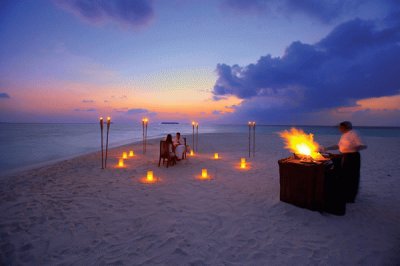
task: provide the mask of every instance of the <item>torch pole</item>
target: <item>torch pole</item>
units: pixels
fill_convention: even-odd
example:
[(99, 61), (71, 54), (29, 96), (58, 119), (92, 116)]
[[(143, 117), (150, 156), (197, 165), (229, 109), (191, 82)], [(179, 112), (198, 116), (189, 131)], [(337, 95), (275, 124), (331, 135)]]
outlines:
[(100, 124), (101, 136), (101, 159), (102, 169), (104, 169), (104, 155), (103, 140), (103, 119), (101, 116), (100, 120)]
[(197, 122), (196, 127), (196, 152), (198, 152), (198, 129), (199, 125)]
[(106, 143), (106, 147), (105, 162), (105, 169), (107, 166), (107, 162), (108, 152), (108, 148), (109, 132), (111, 119), (109, 116), (107, 119), (107, 128)]
[(144, 155), (145, 153), (145, 134), (144, 129), (145, 131), (144, 126), (144, 120), (142, 120), (142, 151)]
[(145, 127), (145, 152), (147, 152), (147, 135), (148, 123), (146, 120)]
[(253, 157), (255, 157), (255, 134), (256, 126), (255, 122), (253, 122)]
[(192, 127), (193, 131), (192, 136), (192, 149), (195, 150), (195, 141), (194, 132), (194, 128), (195, 126), (193, 121), (192, 123)]
[(250, 149), (251, 151), (250, 147), (251, 143), (251, 138), (250, 140), (251, 136), (251, 122), (249, 122), (248, 125), (249, 129), (248, 142), (248, 147), (249, 159), (251, 155), (250, 151), (251, 153)]

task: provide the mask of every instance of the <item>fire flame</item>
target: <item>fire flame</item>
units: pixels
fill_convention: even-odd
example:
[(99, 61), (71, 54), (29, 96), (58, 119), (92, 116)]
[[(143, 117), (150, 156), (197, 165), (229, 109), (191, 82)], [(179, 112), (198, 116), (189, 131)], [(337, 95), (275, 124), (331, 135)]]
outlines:
[(301, 155), (305, 157), (310, 157), (313, 159), (321, 159), (325, 158), (318, 152), (319, 147), (318, 143), (314, 141), (314, 135), (310, 133), (311, 134), (306, 134), (302, 129), (291, 128), (290, 131), (284, 130), (278, 134), (284, 139), (286, 144), (285, 148), (298, 155)]

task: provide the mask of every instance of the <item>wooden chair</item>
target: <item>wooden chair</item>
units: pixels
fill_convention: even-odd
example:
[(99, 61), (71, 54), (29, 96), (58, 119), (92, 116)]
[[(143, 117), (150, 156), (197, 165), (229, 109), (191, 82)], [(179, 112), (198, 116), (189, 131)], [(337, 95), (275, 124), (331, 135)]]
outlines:
[(186, 159), (187, 155), (187, 142), (186, 137), (182, 138), (184, 139), (184, 143), (185, 149), (183, 155), (183, 159)]
[(159, 161), (158, 166), (160, 167), (161, 161), (162, 159), (164, 165), (166, 159), (167, 161), (167, 169), (171, 163), (171, 165), (177, 164), (176, 163), (175, 156), (171, 156), (170, 154), (168, 145), (166, 141), (165, 140), (161, 140), (160, 143), (160, 150)]

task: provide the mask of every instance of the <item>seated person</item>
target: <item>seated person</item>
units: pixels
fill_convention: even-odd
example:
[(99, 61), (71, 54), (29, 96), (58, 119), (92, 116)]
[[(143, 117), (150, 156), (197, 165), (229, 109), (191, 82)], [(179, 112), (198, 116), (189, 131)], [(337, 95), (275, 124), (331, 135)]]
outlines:
[(186, 147), (185, 148), (185, 143), (184, 139), (178, 131), (174, 140), (174, 142), (175, 150), (178, 162), (181, 159), (183, 159), (183, 157)]
[(175, 154), (175, 147), (172, 139), (172, 135), (170, 134), (168, 134), (166, 140), (166, 141), (168, 148), (169, 154), (173, 159), (176, 155)]

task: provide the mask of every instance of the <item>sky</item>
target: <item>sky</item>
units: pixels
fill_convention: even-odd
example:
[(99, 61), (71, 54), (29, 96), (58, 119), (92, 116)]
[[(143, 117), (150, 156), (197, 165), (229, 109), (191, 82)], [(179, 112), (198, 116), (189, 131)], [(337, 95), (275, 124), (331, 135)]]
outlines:
[(168, 121), (189, 122), (193, 120), (210, 123), (240, 124), (255, 121), (260, 124), (285, 124), (334, 125), (343, 120), (351, 120), (355, 125), (378, 126), (400, 126), (400, 0), (390, 0), (192, 0), (1, 0), (0, 8), (0, 122), (94, 122), (101, 116), (111, 116), (114, 122), (140, 121), (144, 117), (149, 117), (151, 121)]

